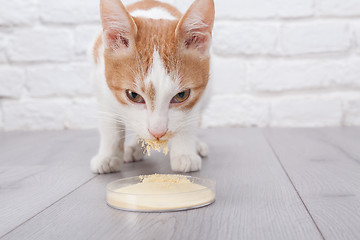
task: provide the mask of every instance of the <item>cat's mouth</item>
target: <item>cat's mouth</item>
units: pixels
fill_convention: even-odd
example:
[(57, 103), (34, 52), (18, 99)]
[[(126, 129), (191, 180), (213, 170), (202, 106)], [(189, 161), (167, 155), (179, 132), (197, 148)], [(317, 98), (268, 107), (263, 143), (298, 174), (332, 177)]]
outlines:
[(157, 141), (167, 141), (175, 135), (175, 133), (171, 131), (167, 131), (169, 132), (166, 132), (166, 134), (159, 138), (158, 138), (153, 137), (148, 139), (146, 140)]
[(175, 133), (171, 131), (167, 131), (165, 135), (160, 138), (154, 138), (156, 137), (148, 138), (139, 138), (139, 142), (145, 150), (149, 156), (152, 149), (156, 151), (161, 152), (161, 151), (166, 155), (168, 152), (168, 145), (169, 139), (175, 135)]
[(168, 140), (155, 140), (143, 139), (139, 139), (140, 144), (141, 142), (142, 148), (144, 148), (148, 155), (149, 157), (151, 154), (151, 149), (155, 150), (156, 151), (160, 152), (162, 151), (166, 156), (168, 152)]

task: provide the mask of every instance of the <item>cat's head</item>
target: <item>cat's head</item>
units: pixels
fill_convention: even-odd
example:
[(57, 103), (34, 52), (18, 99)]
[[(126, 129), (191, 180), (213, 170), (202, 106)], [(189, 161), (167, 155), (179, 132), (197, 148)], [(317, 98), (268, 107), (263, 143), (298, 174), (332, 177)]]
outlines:
[(209, 50), (214, 17), (214, 5), (213, 0), (196, 0), (184, 15), (175, 20), (151, 19), (131, 16), (120, 0), (101, 0), (101, 16), (103, 28), (103, 42), (105, 50), (104, 54), (106, 79), (108, 86), (118, 101), (126, 111), (122, 118), (143, 139), (167, 139), (176, 134), (184, 127), (198, 121), (199, 114), (198, 105), (207, 85), (209, 78), (209, 69), (210, 61)]

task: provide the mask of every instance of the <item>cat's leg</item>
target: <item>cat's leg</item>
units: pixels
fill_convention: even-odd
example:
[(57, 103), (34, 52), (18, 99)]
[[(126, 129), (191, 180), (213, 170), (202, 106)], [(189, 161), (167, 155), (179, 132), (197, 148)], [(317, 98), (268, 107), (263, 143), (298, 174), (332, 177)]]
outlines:
[[(202, 141), (198, 138), (196, 138), (196, 148), (199, 155), (203, 158), (207, 157), (208, 155), (208, 147), (206, 143)], [(199, 120), (198, 127), (201, 127), (202, 120), (202, 116), (200, 116)]]
[(120, 170), (123, 162), (124, 157), (124, 153), (125, 129), (124, 125), (119, 123), (113, 122), (106, 119), (100, 119), (100, 124), (99, 128), (100, 132), (100, 145), (99, 150), (97, 155), (92, 158), (91, 163), (91, 170), (95, 173), (101, 174), (106, 173), (116, 172)]
[(125, 147), (124, 160), (124, 162), (128, 163), (129, 162), (133, 162), (142, 160), (144, 156), (144, 150), (141, 145), (142, 144), (138, 142), (138, 138), (136, 137), (130, 144), (130, 145)]
[(199, 171), (201, 168), (201, 162), (202, 160), (199, 154), (198, 155), (197, 138), (191, 133), (182, 133), (173, 137), (170, 152), (170, 158), (171, 168), (173, 171), (182, 172)]
[(196, 138), (196, 146), (197, 152), (200, 156), (204, 158), (208, 156), (208, 147), (206, 143), (202, 141), (198, 138)]

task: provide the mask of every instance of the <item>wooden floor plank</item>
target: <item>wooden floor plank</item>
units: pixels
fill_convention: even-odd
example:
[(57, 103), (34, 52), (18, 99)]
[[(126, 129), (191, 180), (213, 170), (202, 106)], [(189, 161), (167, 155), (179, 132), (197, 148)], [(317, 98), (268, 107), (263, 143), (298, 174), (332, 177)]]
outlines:
[(85, 166), (83, 165), (89, 166), (89, 159), (96, 153), (98, 146), (98, 135), (96, 131), (50, 131), (28, 132), (12, 132), (0, 133), (0, 166), (23, 165), (66, 165), (73, 166), (78, 165)]
[(300, 195), (323, 235), (327, 239), (360, 239), (360, 132), (358, 128), (340, 129), (342, 128), (326, 128), (322, 129), (267, 129), (263, 131), (266, 135)]
[(217, 195), (215, 203), (207, 207), (189, 211), (166, 213), (136, 213), (119, 211), (108, 207), (105, 203), (105, 184), (119, 178), (143, 174), (171, 172), (168, 159), (157, 154), (142, 162), (126, 164), (122, 172), (115, 174), (98, 176), (56, 203), (52, 206), (4, 237), (4, 239), (22, 239), (25, 235), (27, 239), (278, 239), (322, 239), (319, 233), (276, 158), (260, 131), (256, 129), (211, 129), (201, 133), (204, 140), (210, 145), (210, 156), (204, 160), (202, 171), (190, 175), (210, 178), (217, 181)]
[[(40, 212), (84, 183), (95, 176), (89, 170), (89, 159), (96, 149), (92, 150), (88, 149), (94, 146), (96, 137), (95, 132), (65, 131), (58, 131), (52, 132), (44, 132), (22, 133), (18, 132), (10, 133), (4, 133), (0, 135), (0, 216), (0, 237)], [(89, 144), (88, 139), (92, 139), (94, 142)], [(88, 143), (86, 147), (79, 143)]]
[(0, 210), (1, 214), (0, 221), (0, 237), (10, 231), (17, 226), (43, 210), (94, 176), (86, 169), (78, 167), (58, 166), (12, 166), (10, 167), (0, 167)]

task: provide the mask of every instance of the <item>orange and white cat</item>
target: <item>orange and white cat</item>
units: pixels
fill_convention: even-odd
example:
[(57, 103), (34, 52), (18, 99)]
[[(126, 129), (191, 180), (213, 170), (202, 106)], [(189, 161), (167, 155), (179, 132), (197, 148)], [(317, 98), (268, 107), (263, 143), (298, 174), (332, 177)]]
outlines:
[(97, 154), (91, 161), (91, 170), (96, 173), (107, 173), (119, 171), (123, 162), (139, 161), (143, 156), (143, 150), (136, 140), (128, 147), (124, 148), (125, 129), (131, 128), (139, 138), (153, 140), (171, 140), (170, 157), (172, 171), (181, 172), (198, 171), (201, 167), (201, 157), (207, 156), (208, 146), (196, 138), (195, 133), (200, 121), (200, 117), (205, 105), (208, 101), (209, 91), (208, 85), (209, 79), (210, 57), (209, 51), (214, 18), (214, 5), (213, 0), (196, 0), (190, 7), (184, 15), (171, 5), (151, 0), (145, 0), (125, 7), (120, 0), (101, 0), (100, 8), (103, 31), (94, 45), (93, 54), (95, 67), (93, 73), (99, 106), (100, 120), (99, 128), (101, 137), (99, 150)]

